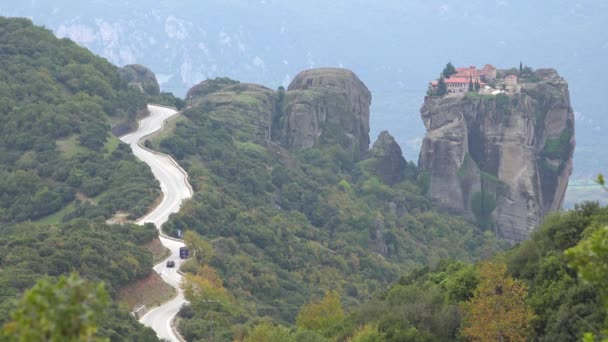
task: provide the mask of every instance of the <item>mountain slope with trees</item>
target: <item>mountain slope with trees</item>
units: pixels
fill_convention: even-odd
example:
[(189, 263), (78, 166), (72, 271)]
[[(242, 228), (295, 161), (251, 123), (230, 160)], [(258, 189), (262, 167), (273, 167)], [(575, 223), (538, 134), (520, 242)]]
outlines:
[[(219, 79), (205, 81), (199, 96), (188, 100), (195, 105), (183, 112), (183, 116), (172, 125), (172, 133), (159, 141), (154, 140), (162, 150), (174, 156), (189, 174), (196, 195), (164, 225), (165, 232), (193, 231), (201, 235), (190, 243), (191, 248), (208, 251), (185, 266), (188, 289), (197, 288), (188, 299), (192, 303), (180, 313), (180, 331), (189, 340), (208, 338), (211, 325), (220, 341), (238, 338), (247, 326), (266, 316), (283, 323), (294, 323), (301, 306), (333, 289), (339, 293), (346, 308), (352, 308), (397, 279), (402, 273), (419, 265), (432, 264), (443, 258), (472, 260), (495, 253), (501, 246), (490, 233), (483, 234), (470, 222), (434, 211), (430, 202), (425, 196), (425, 179), (419, 179), (414, 165), (390, 156), (395, 153), (394, 141), (385, 136), (383, 143), (376, 144), (374, 153), (358, 153), (359, 141), (370, 141), (368, 136), (349, 137), (351, 127), (344, 128), (338, 124), (358, 115), (348, 104), (348, 93), (340, 89), (340, 82), (303, 89), (274, 91), (261, 86), (229, 82)], [(294, 141), (287, 135), (294, 131), (280, 126), (309, 120), (301, 116), (327, 112), (330, 107), (334, 114), (314, 118), (314, 131), (322, 132), (319, 137), (286, 150), (280, 143)], [(380, 163), (394, 160), (398, 174), (387, 178), (387, 170)], [(281, 134), (263, 134), (268, 128)], [(207, 302), (217, 298), (221, 303)], [(307, 130), (305, 126), (293, 130)], [(278, 142), (268, 139), (276, 136)]]
[[(581, 341), (598, 341), (606, 338), (608, 313), (606, 279), (601, 277), (608, 255), (607, 249), (601, 247), (608, 223), (608, 207), (599, 207), (597, 203), (585, 203), (568, 212), (551, 214), (530, 239), (491, 260), (474, 264), (453, 260), (443, 260), (433, 266), (425, 266), (407, 273), (385, 291), (380, 291), (374, 298), (342, 315), (334, 314), (345, 302), (329, 300), (331, 293), (320, 302), (314, 303), (315, 307), (326, 307), (316, 317), (318, 323), (338, 317), (338, 322), (331, 327), (297, 323), (294, 328), (266, 323), (260, 323), (248, 331), (245, 341), (264, 341), (259, 336), (282, 336), (281, 341), (301, 341), (303, 336), (316, 334), (316, 341), (399, 341), (464, 341), (469, 340), (492, 341)], [(306, 314), (310, 309), (308, 305), (301, 308), (300, 315)]]
[[(118, 288), (148, 275), (152, 266), (152, 254), (140, 246), (157, 236), (155, 226), (109, 225), (104, 222), (119, 212), (132, 218), (138, 217), (147, 211), (160, 194), (159, 187), (148, 166), (136, 160), (129, 147), (118, 140), (112, 133), (121, 134), (133, 128), (137, 117), (147, 113), (145, 96), (137, 89), (128, 86), (118, 73), (118, 68), (67, 39), (58, 39), (48, 30), (35, 26), (27, 19), (0, 17), (0, 237), (0, 326), (5, 326), (23, 293), (43, 277), (56, 278), (75, 271), (91, 282), (104, 282), (111, 299), (116, 298)], [(155, 332), (141, 325), (129, 314), (130, 310), (113, 301), (96, 313), (99, 318), (98, 336), (115, 341), (156, 341)], [(7, 324), (9, 341), (17, 337), (10, 333), (12, 323)]]
[(159, 194), (158, 185), (145, 165), (136, 161), (127, 146), (120, 143), (110, 132), (123, 133), (134, 126), (136, 117), (146, 113), (146, 98), (136, 89), (130, 87), (121, 78), (116, 67), (67, 39), (56, 39), (50, 31), (34, 26), (29, 20), (0, 18), (0, 225), (38, 219), (62, 211), (53, 221), (85, 216), (109, 218), (118, 211), (128, 212), (134, 217), (143, 214)]

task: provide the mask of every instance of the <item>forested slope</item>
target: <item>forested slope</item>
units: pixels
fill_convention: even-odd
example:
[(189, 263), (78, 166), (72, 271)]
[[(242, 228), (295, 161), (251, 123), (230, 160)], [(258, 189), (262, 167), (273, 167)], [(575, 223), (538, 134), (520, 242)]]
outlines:
[[(498, 334), (497, 326), (502, 328), (505, 340), (515, 340), (514, 335), (522, 335), (533, 341), (580, 341), (585, 333), (599, 334), (606, 326), (607, 311), (601, 296), (601, 288), (580, 278), (576, 269), (570, 266), (574, 258), (565, 252), (596, 232), (605, 228), (608, 223), (608, 207), (601, 208), (595, 203), (586, 203), (569, 212), (550, 215), (529, 240), (499, 256), (491, 264), (471, 264), (446, 260), (433, 267), (423, 267), (404, 276), (387, 291), (375, 299), (352, 311), (348, 318), (342, 321), (340, 331), (333, 334), (337, 338), (351, 335), (361, 326), (373, 327), (376, 341), (442, 341), (465, 340), (465, 328), (473, 326), (495, 338)], [(490, 277), (493, 285), (490, 294), (484, 298), (493, 306), (491, 310), (483, 311), (483, 319), (467, 322), (464, 315), (467, 303), (475, 303), (473, 309), (481, 309), (484, 303), (472, 300), (480, 289), (482, 280)], [(523, 285), (526, 290), (522, 301), (515, 301), (506, 290), (510, 279)], [(534, 314), (524, 325), (514, 324), (514, 308), (526, 308)], [(500, 275), (494, 271), (506, 264), (506, 272)], [(595, 255), (598, 260), (606, 260), (606, 253)], [(596, 264), (596, 272), (606, 265)]]
[[(0, 18), (0, 327), (6, 323), (21, 294), (44, 276), (54, 277), (75, 272), (93, 282), (103, 281), (112, 298), (120, 287), (148, 275), (152, 266), (152, 254), (140, 246), (157, 235), (155, 226), (109, 225), (104, 222), (120, 211), (133, 218), (144, 214), (160, 194), (159, 187), (148, 166), (136, 160), (128, 146), (121, 143), (111, 132), (122, 133), (134, 127), (137, 116), (146, 114), (146, 98), (138, 90), (130, 88), (121, 78), (116, 67), (67, 39), (59, 40), (48, 30), (33, 25), (28, 19)], [(116, 341), (132, 340), (147, 341), (157, 340), (154, 332), (138, 323), (129, 313), (130, 309), (113, 304), (98, 313), (101, 323), (97, 335)]]
[(143, 214), (159, 193), (157, 185), (146, 165), (137, 162), (128, 148), (111, 135), (111, 129), (122, 132), (133, 126), (137, 115), (145, 113), (145, 97), (122, 81), (115, 66), (66, 39), (59, 40), (49, 31), (32, 25), (29, 20), (0, 18), (0, 225), (28, 220), (36, 220), (65, 209), (54, 221), (84, 216), (109, 218), (119, 210), (128, 212), (135, 216)]

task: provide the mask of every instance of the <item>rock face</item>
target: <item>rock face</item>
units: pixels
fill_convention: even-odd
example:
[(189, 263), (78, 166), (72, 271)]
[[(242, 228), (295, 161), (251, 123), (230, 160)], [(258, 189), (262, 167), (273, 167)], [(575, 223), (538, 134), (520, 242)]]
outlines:
[(394, 184), (401, 182), (405, 177), (406, 161), (402, 154), (402, 150), (395, 140), (393, 136), (388, 133), (388, 131), (382, 131), (367, 155), (375, 160), (373, 161), (375, 172), (385, 183)]
[[(195, 105), (202, 105), (206, 110), (210, 118), (220, 123), (225, 127), (231, 128), (237, 139), (244, 140), (269, 141), (272, 117), (276, 109), (276, 95), (274, 91), (261, 85), (242, 83), (231, 83), (216, 87), (208, 85), (208, 81), (204, 81), (189, 91), (188, 101)], [(216, 90), (208, 90), (209, 86)]]
[(224, 77), (217, 77), (219, 78), (205, 80), (192, 87), (186, 94), (186, 99), (190, 99), (198, 97), (202, 97), (209, 94), (219, 91), (224, 88), (241, 82)]
[(358, 161), (365, 156), (369, 148), (369, 121), (371, 94), (367, 88), (351, 70), (333, 68), (305, 70), (297, 75), (287, 90), (280, 88), (277, 92), (256, 84), (244, 84), (225, 78), (206, 80), (191, 88), (187, 95), (186, 100), (190, 106), (205, 105), (212, 118), (235, 128), (247, 138), (269, 141), (278, 144), (288, 150), (296, 151), (324, 145), (340, 144), (346, 151), (352, 151), (353, 159)]
[(335, 68), (323, 68), (303, 71), (296, 76), (289, 86), (280, 106), (279, 117), (276, 121), (275, 128), (280, 131), (275, 135), (280, 137), (281, 143), (287, 148), (293, 150), (300, 150), (327, 143), (338, 143), (355, 154), (355, 159), (361, 159), (369, 148), (369, 107), (371, 103), (371, 94), (361, 80), (350, 70)]
[(457, 95), (427, 99), (421, 110), (421, 115), (427, 130), (422, 146), (419, 159), (419, 171), (429, 181), (428, 193), (434, 202), (442, 207), (473, 216), (481, 227), (496, 230), (499, 235), (513, 242), (523, 241), (547, 213), (561, 208), (572, 167), (572, 157), (574, 149), (574, 116), (570, 103), (567, 83), (553, 69), (542, 69), (535, 72), (529, 83), (524, 80), (521, 91), (513, 94), (461, 96)]
[(134, 64), (130, 65), (126, 65), (118, 70), (121, 76), (127, 83), (135, 86), (139, 88), (143, 93), (154, 96), (160, 94), (160, 88), (154, 73), (149, 69), (142, 65)]

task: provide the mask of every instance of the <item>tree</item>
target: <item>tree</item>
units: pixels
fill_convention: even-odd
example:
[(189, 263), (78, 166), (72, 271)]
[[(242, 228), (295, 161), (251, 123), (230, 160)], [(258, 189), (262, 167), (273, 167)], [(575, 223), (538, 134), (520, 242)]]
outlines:
[[(575, 246), (565, 251), (566, 256), (569, 260), (569, 265), (575, 269), (580, 277), (600, 290), (605, 305), (608, 309), (608, 226), (598, 227), (591, 226), (582, 234), (589, 234)], [(604, 190), (608, 191), (603, 173), (599, 174), (596, 181)]]
[(342, 309), (340, 299), (338, 293), (334, 291), (329, 291), (321, 301), (307, 304), (302, 308), (298, 315), (296, 322), (298, 326), (302, 328), (319, 332), (326, 332), (332, 328), (336, 328), (344, 318), (344, 313)]
[(372, 325), (367, 324), (358, 329), (351, 338), (346, 341), (351, 342), (380, 342), (385, 341), (383, 334), (379, 332), (377, 327)]
[(436, 95), (438, 96), (442, 96), (446, 94), (447, 94), (447, 86), (443, 77), (440, 77), (438, 82)]
[(292, 332), (288, 328), (281, 326), (273, 326), (272, 324), (265, 322), (257, 325), (254, 328), (244, 340), (244, 342), (287, 342), (296, 341)]
[[(569, 266), (573, 268), (577, 271), (578, 276), (595, 287), (600, 291), (601, 296), (605, 308), (608, 310), (608, 226), (597, 228), (588, 236), (583, 239), (574, 247), (570, 248), (565, 251), (566, 256), (569, 260)], [(607, 191), (605, 180), (603, 174), (599, 174), (597, 178), (597, 182)], [(585, 342), (590, 342), (595, 340), (595, 335), (592, 333), (586, 333), (584, 337)], [(608, 336), (608, 325), (605, 325), (603, 331), (604, 336)], [(603, 342), (608, 341), (608, 339), (602, 339)]]
[(448, 78), (457, 73), (456, 69), (455, 68), (452, 64), (451, 62), (448, 62), (442, 73), (443, 77)]
[(506, 275), (506, 265), (502, 262), (480, 262), (479, 268), (480, 283), (475, 290), (473, 298), (461, 305), (464, 320), (462, 334), (473, 340), (508, 342), (525, 341), (533, 315), (532, 311), (525, 302), (527, 291), (526, 287), (522, 282)]
[(108, 294), (103, 283), (93, 284), (86, 281), (73, 272), (69, 277), (62, 276), (54, 282), (48, 278), (41, 279), (31, 289), (26, 292), (11, 315), (11, 320), (4, 326), (4, 332), (10, 341), (87, 341), (100, 340), (95, 337), (98, 327), (98, 322), (100, 315), (106, 307), (108, 299)]
[(211, 260), (214, 254), (213, 246), (197, 233), (191, 230), (187, 230), (184, 234), (184, 239), (185, 243), (189, 250), (193, 252), (195, 256), (197, 261), (201, 264), (208, 264)]
[(519, 76), (521, 77), (523, 69), (523, 65), (521, 61), (520, 60), (519, 69)]
[(218, 300), (227, 300), (227, 292), (219, 280), (219, 279), (214, 273), (214, 277), (209, 277), (207, 274), (197, 275), (186, 273), (182, 281), (181, 286), (184, 291), (184, 297), (189, 301), (193, 302), (199, 300), (205, 300), (209, 299)]
[(570, 261), (569, 265), (575, 269), (580, 277), (594, 286), (599, 289), (608, 307), (608, 225), (594, 231), (591, 235), (580, 241), (578, 245), (569, 249), (565, 252)]
[(474, 86), (472, 80), (472, 78), (469, 78), (469, 82), (468, 89), (469, 92), (473, 92), (474, 90)]

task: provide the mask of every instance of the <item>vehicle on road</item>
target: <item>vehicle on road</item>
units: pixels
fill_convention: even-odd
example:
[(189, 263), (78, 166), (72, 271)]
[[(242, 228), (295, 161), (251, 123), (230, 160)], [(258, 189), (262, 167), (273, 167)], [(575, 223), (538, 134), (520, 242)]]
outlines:
[(181, 247), (180, 246), (179, 253), (181, 259), (187, 259), (189, 256), (189, 249), (188, 251), (187, 247)]
[(175, 267), (175, 261), (171, 260), (169, 260), (168, 262), (167, 260), (166, 267), (171, 268)]

